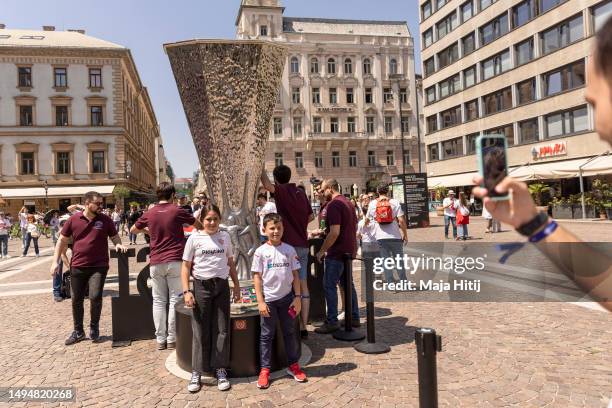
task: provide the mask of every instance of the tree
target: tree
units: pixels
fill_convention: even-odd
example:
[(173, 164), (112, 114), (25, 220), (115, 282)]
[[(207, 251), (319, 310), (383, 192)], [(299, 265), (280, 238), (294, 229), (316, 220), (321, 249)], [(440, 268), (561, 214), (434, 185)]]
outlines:
[(542, 197), (543, 193), (547, 192), (551, 189), (550, 188), (549, 186), (543, 183), (533, 183), (528, 186), (528, 188), (530, 193), (537, 206), (542, 206)]
[(123, 185), (116, 185), (113, 191), (113, 194), (117, 203), (121, 204), (121, 206), (123, 206), (125, 198), (129, 197), (131, 193), (130, 189)]

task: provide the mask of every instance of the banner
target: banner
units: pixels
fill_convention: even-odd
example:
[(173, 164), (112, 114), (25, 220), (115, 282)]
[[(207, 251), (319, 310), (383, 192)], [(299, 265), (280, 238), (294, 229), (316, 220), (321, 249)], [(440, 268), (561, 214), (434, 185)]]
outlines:
[(423, 228), (429, 226), (429, 203), (428, 205), (429, 195), (427, 185), (427, 177), (426, 173), (408, 173), (392, 176), (393, 198), (400, 202), (405, 213), (408, 228)]

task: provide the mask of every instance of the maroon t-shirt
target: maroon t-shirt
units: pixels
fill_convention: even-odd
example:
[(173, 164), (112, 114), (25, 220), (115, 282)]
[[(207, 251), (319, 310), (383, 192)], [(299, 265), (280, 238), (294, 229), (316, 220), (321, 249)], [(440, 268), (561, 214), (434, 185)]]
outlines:
[(294, 247), (308, 247), (307, 229), (309, 216), (312, 214), (312, 209), (304, 191), (297, 187), (294, 183), (280, 184), (276, 183), (274, 195), (277, 212), (283, 219), (284, 232), (282, 241)]
[(111, 218), (103, 214), (99, 214), (91, 220), (87, 219), (82, 212), (77, 212), (66, 221), (60, 233), (66, 237), (72, 237), (73, 241), (71, 267), (109, 267), (109, 253), (108, 238), (117, 235), (117, 231)]
[(193, 225), (195, 221), (194, 217), (184, 209), (172, 203), (157, 204), (145, 212), (135, 223), (136, 228), (140, 229), (149, 228), (150, 244), (150, 264), (153, 265), (178, 261), (182, 261), (183, 252), (186, 241), (183, 230), (183, 224)]
[(356, 254), (356, 238), (357, 220), (354, 208), (351, 202), (345, 196), (339, 195), (327, 204), (326, 209), (326, 226), (328, 234), (332, 225), (340, 225), (340, 234), (332, 246), (328, 250), (326, 256), (333, 259), (342, 260), (344, 255), (348, 253), (354, 257)]

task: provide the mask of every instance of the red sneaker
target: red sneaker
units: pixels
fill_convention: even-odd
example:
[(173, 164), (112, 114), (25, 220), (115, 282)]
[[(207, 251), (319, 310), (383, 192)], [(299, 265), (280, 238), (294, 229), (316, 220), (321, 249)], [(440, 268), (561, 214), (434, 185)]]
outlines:
[(260, 371), (259, 378), (258, 377), (257, 387), (260, 389), (267, 389), (269, 386), (269, 381), (270, 369), (266, 368), (262, 368)]
[(306, 375), (301, 369), (298, 363), (295, 363), (288, 367), (287, 372), (290, 376), (291, 376), (298, 382), (306, 382), (307, 378)]

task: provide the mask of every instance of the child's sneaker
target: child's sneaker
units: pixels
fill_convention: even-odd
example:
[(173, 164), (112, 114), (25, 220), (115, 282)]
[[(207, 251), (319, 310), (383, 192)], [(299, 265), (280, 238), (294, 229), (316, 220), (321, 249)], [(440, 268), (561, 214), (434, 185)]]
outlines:
[(268, 368), (262, 368), (260, 372), (257, 384), (258, 389), (267, 389), (269, 386), (269, 381), (270, 369)]
[(217, 384), (220, 391), (224, 391), (228, 390), (231, 386), (229, 381), (227, 377), (227, 373), (225, 369), (224, 368), (220, 368), (216, 370), (216, 374), (218, 382)]
[(295, 364), (290, 365), (287, 370), (287, 373), (291, 376), (298, 382), (305, 382), (307, 379), (306, 375), (301, 369), (298, 363), (293, 363)]

